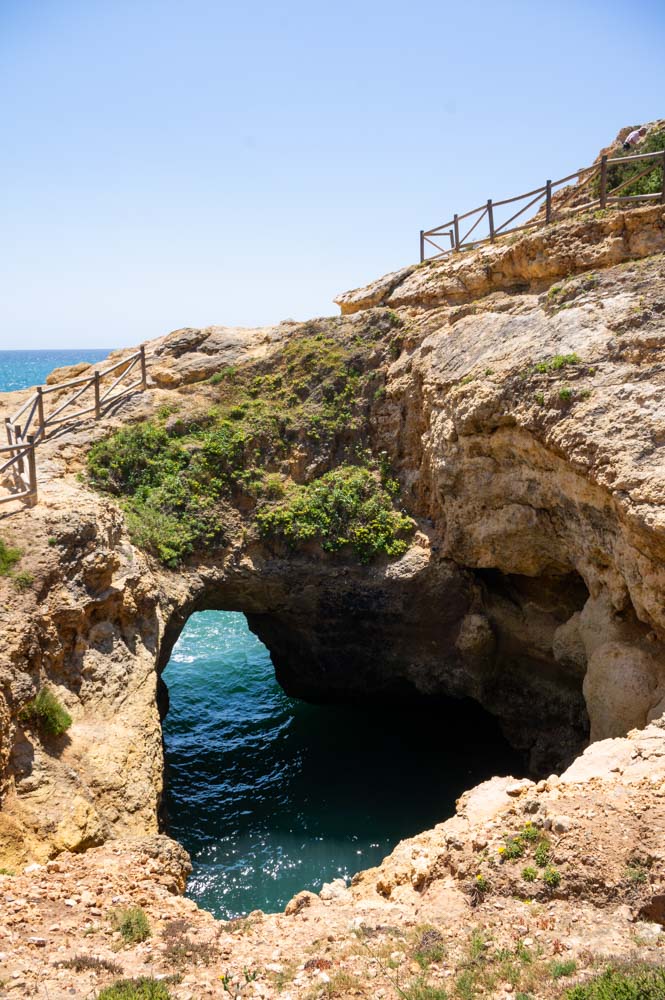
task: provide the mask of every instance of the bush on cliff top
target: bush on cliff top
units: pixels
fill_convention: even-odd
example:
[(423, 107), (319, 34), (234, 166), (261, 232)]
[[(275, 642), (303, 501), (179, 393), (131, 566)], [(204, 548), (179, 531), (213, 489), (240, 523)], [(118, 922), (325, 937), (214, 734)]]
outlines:
[(34, 723), (43, 732), (52, 736), (59, 736), (65, 733), (72, 723), (72, 718), (52, 691), (47, 688), (42, 688), (34, 699), (25, 705), (18, 715), (21, 722)]
[[(662, 191), (663, 179), (663, 173), (662, 164), (656, 160), (652, 168), (646, 175), (619, 192), (619, 197), (642, 194), (654, 194)], [(608, 193), (647, 168), (650, 162), (641, 160), (607, 166), (607, 187)], [(626, 151), (620, 149), (610, 154), (611, 158), (624, 158), (632, 155), (643, 154), (665, 150), (665, 130), (661, 129), (648, 133), (637, 146)], [(594, 197), (598, 197), (600, 193), (600, 178), (596, 177), (592, 183)]]
[(638, 963), (608, 968), (588, 982), (568, 989), (564, 995), (565, 1000), (662, 1000), (665, 996), (665, 968)]
[(362, 467), (341, 466), (324, 475), (310, 484), (292, 487), (282, 504), (258, 511), (257, 519), (261, 533), (283, 539), (292, 546), (312, 540), (318, 542), (325, 552), (336, 552), (348, 545), (355, 552), (362, 563), (382, 553), (391, 556), (401, 555), (407, 549), (407, 542), (403, 536), (413, 531), (413, 520), (393, 509), (390, 495), (379, 479), (378, 474)]
[[(234, 507), (253, 514), (261, 533), (297, 545), (315, 539), (329, 553), (347, 547), (364, 562), (379, 553), (398, 555), (407, 547), (403, 537), (413, 522), (393, 509), (392, 499), (399, 487), (362, 450), (377, 383), (376, 367), (389, 354), (393, 328), (401, 322), (395, 315), (378, 309), (363, 321), (342, 327), (336, 319), (305, 324), (269, 362), (224, 369), (223, 380), (210, 380), (205, 390), (215, 401), (207, 411), (173, 418), (170, 410), (158, 413), (158, 418), (123, 429), (92, 446), (88, 456), (88, 475), (93, 486), (121, 498), (133, 540), (173, 569), (195, 551), (225, 543), (231, 526), (237, 531)], [(315, 456), (317, 469), (337, 468), (336, 473), (294, 484), (283, 473), (295, 448), (301, 465), (306, 467)]]
[(172, 995), (164, 981), (156, 980), (154, 978), (140, 977), (141, 978), (120, 980), (99, 992), (97, 1000), (171, 1000)]

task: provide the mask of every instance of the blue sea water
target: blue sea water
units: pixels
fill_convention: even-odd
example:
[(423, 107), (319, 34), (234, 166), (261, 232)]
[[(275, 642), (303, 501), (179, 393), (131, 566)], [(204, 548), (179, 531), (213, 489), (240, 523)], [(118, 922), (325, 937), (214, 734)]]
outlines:
[(0, 392), (11, 391), (44, 383), (47, 375), (55, 368), (85, 362), (93, 363), (105, 359), (112, 349), (62, 349), (60, 350), (0, 350)]
[(267, 649), (249, 630), (243, 614), (209, 611), (192, 615), (178, 641), (163, 676), (170, 693), (170, 708), (163, 725), (168, 769), (166, 802), (169, 830), (190, 852), (194, 867), (187, 894), (224, 919), (258, 909), (277, 911), (300, 889), (318, 890), (323, 881), (350, 876), (381, 861), (400, 839), (417, 833), (452, 815), (456, 798), (466, 789), (493, 774), (523, 774), (523, 763), (501, 738), (496, 723), (473, 704), (426, 700), (385, 704), (312, 706), (286, 696), (277, 683)]
[[(170, 694), (170, 709), (163, 723), (167, 774), (165, 805), (168, 830), (192, 855), (194, 869), (186, 893), (218, 916), (228, 918), (259, 908), (268, 911), (280, 910), (296, 892), (377, 864), (401, 838), (417, 833), (450, 816), (460, 792), (494, 773), (523, 774), (523, 763), (500, 736), (495, 722), (474, 705), (424, 700), (411, 703), (314, 707), (286, 696), (276, 682), (270, 656), (239, 613), (210, 611), (190, 616), (163, 675)], [(0, 351), (0, 391), (42, 383), (52, 368), (81, 361), (102, 361), (107, 350), (75, 351)]]

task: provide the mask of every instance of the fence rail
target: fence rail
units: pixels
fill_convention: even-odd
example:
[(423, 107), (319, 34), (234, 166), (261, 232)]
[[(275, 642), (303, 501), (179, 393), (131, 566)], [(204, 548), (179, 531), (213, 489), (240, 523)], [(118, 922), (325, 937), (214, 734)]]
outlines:
[[(54, 429), (75, 422), (84, 416), (94, 413), (95, 419), (100, 419), (112, 405), (139, 387), (147, 388), (147, 367), (144, 345), (138, 351), (103, 371), (96, 370), (90, 375), (46, 387), (38, 386), (35, 391), (11, 417), (5, 418), (5, 427), (8, 444), (0, 447), (0, 481), (9, 492), (0, 496), (0, 505), (21, 498), (33, 506), (38, 500), (38, 490), (36, 464), (36, 446)], [(77, 390), (63, 400), (56, 399), (54, 408), (49, 410), (46, 399), (53, 394), (66, 393), (71, 390)], [(89, 405), (83, 405), (71, 412), (71, 408), (91, 389), (93, 395)], [(115, 375), (110, 385), (101, 385), (111, 375)], [(137, 377), (128, 382), (128, 376), (133, 372)], [(9, 458), (3, 461), (3, 456), (8, 454)]]
[[(547, 180), (544, 185), (520, 195), (496, 201), (491, 199), (479, 207), (461, 214), (455, 214), (450, 220), (429, 230), (420, 230), (420, 261), (433, 260), (487, 243), (492, 243), (506, 235), (549, 224), (593, 208), (604, 209), (612, 205), (635, 204), (654, 199), (665, 205), (665, 151), (610, 158), (604, 155), (599, 162), (555, 181)], [(652, 171), (658, 159), (662, 165), (663, 171), (662, 191), (656, 193), (620, 196), (620, 192)], [(624, 181), (612, 190), (608, 190), (608, 167), (635, 161), (649, 161), (645, 169)], [(598, 177), (598, 194), (578, 205), (578, 195)], [(496, 210), (524, 200), (530, 200), (502, 222)], [(516, 226), (507, 227), (539, 202), (536, 216)], [(576, 178), (578, 183), (558, 201), (553, 202), (553, 194), (561, 192), (561, 186)], [(470, 227), (460, 235), (465, 226), (459, 225), (467, 220), (473, 220)], [(470, 238), (484, 220), (485, 224), (472, 240)], [(450, 246), (444, 244), (449, 240)]]

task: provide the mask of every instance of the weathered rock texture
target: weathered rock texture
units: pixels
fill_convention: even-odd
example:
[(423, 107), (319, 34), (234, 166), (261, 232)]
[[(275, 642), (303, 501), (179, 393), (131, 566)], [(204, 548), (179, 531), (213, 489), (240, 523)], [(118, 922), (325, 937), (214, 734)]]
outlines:
[[(665, 944), (665, 729), (652, 725), (643, 732), (594, 744), (564, 775), (536, 783), (497, 777), (464, 794), (452, 819), (400, 845), (378, 868), (360, 873), (348, 888), (341, 879), (325, 884), (320, 893), (300, 892), (280, 914), (251, 913), (248, 918), (220, 923), (177, 894), (189, 869), (184, 852), (165, 837), (119, 840), (79, 855), (68, 853), (15, 877), (0, 875), (0, 996), (48, 996), (52, 1000), (89, 996), (121, 977), (181, 978), (167, 988), (174, 1000), (227, 997), (305, 1000), (324, 998), (386, 1000), (423, 995), (425, 987), (455, 996), (475, 995), (507, 1000), (519, 991), (540, 1000), (560, 998), (562, 987), (594, 977), (606, 964), (629, 960), (662, 964)], [(147, 916), (152, 934), (145, 942), (124, 944), (113, 923), (113, 913), (139, 905)], [(550, 870), (559, 874), (558, 885), (548, 888), (534, 860), (536, 837), (548, 838)], [(505, 845), (527, 828), (530, 833), (521, 858), (505, 858)], [(522, 872), (530, 867), (538, 873), (535, 881), (525, 881)]]
[[(157, 695), (158, 676), (189, 613), (207, 607), (241, 610), (272, 652), (278, 677), (290, 693), (312, 699), (367, 697), (408, 691), (473, 697), (498, 716), (513, 743), (529, 751), (536, 770), (570, 760), (587, 739), (614, 738), (661, 716), (665, 707), (665, 594), (663, 345), (665, 216), (662, 208), (647, 208), (595, 221), (577, 221), (448, 263), (416, 268), (386, 282), (388, 311), (373, 291), (344, 297), (358, 313), (331, 322), (344, 338), (386, 313), (388, 331), (371, 358), (384, 386), (373, 397), (362, 444), (388, 456), (402, 486), (402, 502), (419, 525), (407, 554), (361, 567), (344, 553), (332, 557), (313, 546), (296, 553), (267, 543), (256, 531), (250, 503), (237, 504), (226, 546), (194, 556), (176, 572), (165, 569), (131, 545), (118, 507), (80, 482), (89, 441), (176, 404), (178, 421), (215, 403), (215, 386), (200, 380), (226, 368), (260, 364), (266, 373), (284, 345), (317, 327), (287, 323), (268, 330), (184, 329), (148, 345), (151, 388), (124, 403), (109, 420), (62, 433), (39, 447), (40, 505), (7, 518), (1, 536), (24, 551), (20, 568), (34, 577), (32, 588), (19, 592), (8, 577), (0, 578), (3, 597), (0, 639), (1, 788), (0, 853), (9, 866), (124, 836), (157, 831), (162, 765)], [(44, 682), (55, 688), (75, 720), (65, 737), (50, 742), (17, 721), (20, 709)], [(332, 462), (298, 445), (284, 465), (300, 481)]]

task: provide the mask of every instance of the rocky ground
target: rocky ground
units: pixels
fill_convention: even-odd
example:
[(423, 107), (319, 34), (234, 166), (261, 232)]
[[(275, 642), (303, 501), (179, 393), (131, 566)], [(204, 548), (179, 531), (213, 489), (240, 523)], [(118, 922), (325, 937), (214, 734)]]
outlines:
[[(178, 894), (188, 867), (185, 853), (165, 837), (111, 843), (79, 855), (64, 853), (43, 865), (31, 865), (23, 874), (0, 876), (0, 997), (94, 998), (101, 988), (122, 978), (148, 977), (164, 983), (174, 1000), (229, 996), (313, 1000), (333, 998), (440, 1000), (444, 996), (509, 998), (519, 995), (550, 999), (620, 960), (663, 963), (665, 951), (665, 727), (652, 726), (627, 738), (595, 743), (564, 775), (540, 781), (493, 779), (462, 796), (456, 817), (400, 845), (379, 867), (359, 874), (349, 888), (340, 880), (324, 887), (319, 896), (304, 891), (289, 903), (284, 914), (253, 913), (243, 919), (220, 923)], [(150, 935), (140, 942), (124, 940), (116, 920), (134, 907), (144, 912)]]

